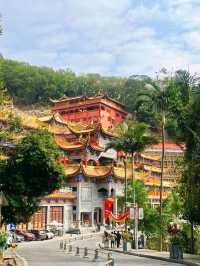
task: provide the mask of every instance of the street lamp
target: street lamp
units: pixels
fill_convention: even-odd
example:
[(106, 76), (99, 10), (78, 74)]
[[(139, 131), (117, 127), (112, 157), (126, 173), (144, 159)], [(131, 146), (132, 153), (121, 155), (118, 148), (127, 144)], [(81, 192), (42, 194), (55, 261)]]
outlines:
[(7, 206), (8, 204), (7, 200), (2, 190), (0, 192), (0, 226), (1, 228), (2, 216), (2, 208), (3, 206)]

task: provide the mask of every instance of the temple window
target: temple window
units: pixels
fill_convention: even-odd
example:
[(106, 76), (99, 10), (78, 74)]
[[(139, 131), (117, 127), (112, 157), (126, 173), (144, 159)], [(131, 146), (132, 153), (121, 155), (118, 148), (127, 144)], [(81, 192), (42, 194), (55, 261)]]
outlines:
[(95, 110), (99, 107), (95, 106), (90, 106), (88, 107), (87, 108), (88, 112), (89, 111)]

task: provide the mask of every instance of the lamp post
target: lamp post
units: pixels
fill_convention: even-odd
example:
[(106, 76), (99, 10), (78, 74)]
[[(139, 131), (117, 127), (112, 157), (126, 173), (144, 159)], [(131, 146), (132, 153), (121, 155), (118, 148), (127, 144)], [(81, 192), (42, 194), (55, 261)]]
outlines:
[(8, 203), (4, 194), (2, 190), (0, 192), (0, 227), (1, 229), (2, 217), (2, 208), (3, 206), (7, 206), (8, 204)]

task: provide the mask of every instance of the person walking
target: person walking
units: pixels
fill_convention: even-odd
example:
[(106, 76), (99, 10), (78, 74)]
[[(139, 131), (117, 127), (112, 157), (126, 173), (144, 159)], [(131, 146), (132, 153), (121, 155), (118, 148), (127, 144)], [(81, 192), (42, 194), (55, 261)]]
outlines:
[(117, 231), (116, 238), (117, 244), (117, 248), (119, 248), (121, 239), (121, 235), (119, 231)]
[(104, 248), (109, 248), (109, 234), (105, 231), (104, 230), (103, 240)]
[(111, 248), (114, 248), (115, 244), (115, 235), (112, 231), (111, 236)]

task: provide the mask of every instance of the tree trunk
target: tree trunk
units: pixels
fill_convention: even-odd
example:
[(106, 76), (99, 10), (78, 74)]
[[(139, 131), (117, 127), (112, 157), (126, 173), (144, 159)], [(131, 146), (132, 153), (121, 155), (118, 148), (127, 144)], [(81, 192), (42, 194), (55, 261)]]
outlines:
[(193, 222), (191, 222), (191, 245), (190, 246), (191, 254), (194, 254), (194, 229)]
[(132, 161), (132, 168), (131, 166), (132, 172), (132, 198), (134, 206), (134, 236), (135, 244), (134, 242), (135, 249), (138, 249), (138, 239), (137, 235), (139, 234), (137, 234), (138, 228), (136, 218), (137, 218), (136, 215), (136, 211), (135, 213), (136, 209), (136, 198), (135, 183), (135, 178), (134, 163), (134, 154), (133, 151), (131, 155)]
[(163, 227), (162, 220), (162, 207), (163, 200), (162, 196), (163, 192), (163, 180), (164, 168), (164, 164), (165, 148), (165, 114), (163, 111), (162, 118), (162, 126), (161, 133), (162, 143), (162, 147), (161, 164), (161, 170), (160, 187), (160, 251), (162, 251), (163, 247), (163, 234), (162, 225)]
[[(126, 159), (128, 158), (125, 158), (124, 161), (124, 166), (125, 180), (125, 213), (127, 210), (127, 164)], [(125, 230), (127, 230), (127, 218), (125, 218)]]
[(135, 176), (134, 173), (135, 175), (134, 170), (134, 153), (131, 154), (132, 160), (132, 169), (131, 167), (132, 173), (132, 197), (133, 203), (135, 206), (135, 183), (134, 185), (135, 180)]

